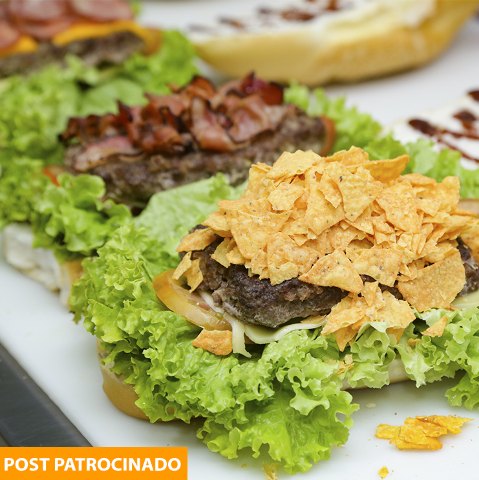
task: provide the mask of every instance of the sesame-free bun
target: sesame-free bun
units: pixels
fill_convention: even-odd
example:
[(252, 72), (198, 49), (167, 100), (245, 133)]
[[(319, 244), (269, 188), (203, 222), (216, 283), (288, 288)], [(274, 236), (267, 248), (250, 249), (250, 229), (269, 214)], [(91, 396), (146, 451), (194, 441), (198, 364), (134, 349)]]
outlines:
[[(436, 0), (431, 13), (416, 26), (398, 26), (393, 14), (369, 15), (355, 25), (348, 22), (331, 26), (328, 30), (317, 31), (306, 22), (297, 27), (278, 31), (260, 31), (253, 33), (243, 32), (239, 29), (236, 35), (208, 36), (195, 42), (198, 53), (202, 59), (220, 71), (231, 76), (240, 77), (254, 70), (259, 77), (269, 81), (288, 82), (293, 80), (312, 86), (334, 81), (349, 82), (390, 74), (422, 65), (434, 59), (451, 43), (461, 26), (478, 8), (479, 0)], [(394, 0), (401, 3), (419, 3), (427, 0)]]

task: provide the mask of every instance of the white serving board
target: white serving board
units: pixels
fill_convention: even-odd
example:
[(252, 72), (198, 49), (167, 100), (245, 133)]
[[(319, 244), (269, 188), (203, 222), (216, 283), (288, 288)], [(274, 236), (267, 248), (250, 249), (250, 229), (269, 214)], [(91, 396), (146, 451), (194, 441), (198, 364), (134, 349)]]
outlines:
[[(105, 397), (101, 388), (101, 376), (97, 365), (94, 340), (81, 326), (73, 324), (70, 314), (61, 306), (57, 297), (10, 267), (0, 258), (0, 340), (33, 379), (61, 409), (93, 446), (186, 446), (189, 450), (189, 478), (196, 480), (263, 479), (261, 465), (268, 457), (253, 459), (248, 452), (235, 460), (228, 460), (210, 451), (195, 435), (195, 427), (177, 422), (153, 425), (127, 416), (116, 410)], [(378, 479), (378, 469), (386, 465), (390, 472), (386, 480), (473, 478), (477, 477), (476, 454), (479, 443), (479, 414), (462, 408), (451, 408), (443, 394), (454, 382), (446, 381), (417, 389), (411, 381), (381, 389), (354, 391), (354, 400), (362, 407), (353, 416), (355, 422), (348, 442), (344, 447), (333, 448), (331, 459), (314, 467), (307, 474), (299, 474), (297, 478), (306, 479), (320, 478), (324, 480), (349, 478), (362, 479)], [(479, 20), (467, 25), (450, 49), (438, 60), (423, 68), (395, 76), (354, 85), (329, 86), (325, 90), (331, 95), (347, 95), (349, 105), (356, 105), (363, 111), (370, 113), (383, 124), (410, 117), (425, 109), (430, 109), (462, 95), (465, 91), (479, 88)], [(435, 452), (399, 451), (385, 440), (375, 439), (374, 434), (378, 423), (402, 424), (408, 415), (452, 414), (477, 418), (474, 422), (467, 424), (460, 435), (444, 437), (444, 449)], [(150, 2), (145, 5), (142, 16), (148, 23), (170, 27), (182, 27), (193, 21), (198, 22), (214, 12), (228, 13), (228, 8), (237, 9), (240, 3), (231, 0), (199, 1)], [(280, 479), (289, 477), (284, 471), (279, 471)]]

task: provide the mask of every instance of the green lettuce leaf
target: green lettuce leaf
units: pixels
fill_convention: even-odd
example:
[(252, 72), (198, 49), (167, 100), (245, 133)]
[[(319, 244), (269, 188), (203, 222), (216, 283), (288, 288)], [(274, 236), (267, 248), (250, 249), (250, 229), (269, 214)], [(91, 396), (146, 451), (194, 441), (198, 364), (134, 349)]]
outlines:
[(43, 192), (49, 181), (47, 177), (41, 174), (43, 163), (41, 160), (35, 160), (24, 157), (18, 158), (16, 162), (10, 162), (9, 153), (7, 150), (0, 150), (0, 231), (8, 224), (14, 222), (32, 222), (34, 214), (34, 208), (40, 199)]
[(33, 208), (35, 213), (32, 219), (32, 227), (35, 238), (32, 246), (52, 249), (60, 262), (74, 258), (91, 255), (109, 239), (118, 227), (130, 222), (132, 217), (130, 210), (124, 205), (119, 205), (110, 200), (104, 202), (102, 198), (105, 194), (105, 186), (103, 181), (100, 177), (92, 175), (82, 175), (75, 177), (65, 173), (58, 176), (59, 186), (49, 183)]
[(356, 108), (347, 108), (345, 104), (345, 97), (339, 97), (334, 99), (328, 98), (323, 89), (316, 89), (311, 92), (307, 87), (296, 84), (292, 84), (285, 92), (285, 100), (295, 104), (306, 111), (310, 115), (323, 115), (333, 119), (336, 125), (336, 133), (337, 137), (332, 151), (347, 150), (352, 146), (363, 148), (373, 141), (377, 138), (382, 128), (370, 115), (358, 112)]
[(246, 186), (232, 187), (221, 173), (214, 177), (170, 190), (156, 194), (151, 198), (146, 208), (135, 220), (137, 226), (145, 228), (150, 236), (156, 239), (171, 256), (177, 257), (176, 248), (184, 235), (192, 228), (206, 219), (208, 215), (217, 209), (217, 203), (223, 199), (234, 200), (238, 198)]

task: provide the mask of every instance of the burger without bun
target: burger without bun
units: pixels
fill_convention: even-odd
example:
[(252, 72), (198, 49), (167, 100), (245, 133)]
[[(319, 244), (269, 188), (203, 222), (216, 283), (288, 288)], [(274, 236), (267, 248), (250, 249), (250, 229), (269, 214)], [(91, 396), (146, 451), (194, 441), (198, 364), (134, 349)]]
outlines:
[[(409, 160), (407, 156), (371, 162), (365, 152), (355, 147), (326, 158), (310, 152), (284, 153), (272, 167), (262, 164), (251, 167), (248, 187), (239, 200), (222, 200), (202, 224), (183, 237), (177, 249), (183, 257), (178, 265), (171, 239), (181, 237), (169, 223), (191, 228), (199, 216), (175, 204), (176, 213), (171, 213), (171, 197), (161, 204), (161, 194), (140, 227), (155, 219), (162, 224), (158, 234), (129, 226), (123, 227), (99, 252), (99, 258), (84, 261), (85, 275), (74, 287), (71, 306), (78, 320), (83, 316), (86, 328), (98, 337), (108, 397), (120, 410), (155, 421), (206, 419), (197, 435), (213, 450), (233, 459), (243, 447), (252, 447), (255, 456), (266, 443), (272, 458), (281, 461), (287, 472), (307, 471), (315, 462), (329, 457), (331, 446), (346, 443), (355, 406), (344, 386), (379, 388), (395, 380), (397, 366), (419, 386), (463, 370), (465, 375), (447, 395), (451, 403), (472, 407), (476, 404), (475, 351), (466, 348), (479, 330), (479, 316), (474, 295), (479, 285), (479, 266), (460, 237), (478, 225), (475, 215), (458, 207), (459, 180), (448, 176), (441, 183), (419, 174), (401, 175)], [(187, 195), (188, 187), (180, 187), (175, 198), (179, 204)], [(135, 397), (138, 410), (130, 403)]]

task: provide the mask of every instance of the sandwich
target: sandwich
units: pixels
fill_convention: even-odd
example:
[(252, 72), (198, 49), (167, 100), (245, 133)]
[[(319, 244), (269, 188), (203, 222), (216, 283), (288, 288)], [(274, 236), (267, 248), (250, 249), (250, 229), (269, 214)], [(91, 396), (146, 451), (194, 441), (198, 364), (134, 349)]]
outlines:
[[(79, 265), (83, 257), (93, 255), (119, 226), (131, 221), (144, 208), (155, 193), (206, 179), (222, 173), (226, 183), (236, 187), (246, 180), (249, 167), (259, 161), (269, 164), (284, 150), (311, 149), (326, 154), (333, 146), (335, 139), (334, 121), (323, 116), (310, 116), (296, 105), (284, 101), (282, 87), (273, 83), (267, 83), (251, 74), (243, 79), (230, 82), (217, 89), (205, 78), (196, 76), (186, 85), (181, 87), (171, 84), (172, 93), (165, 95), (147, 94), (148, 104), (129, 107), (119, 101), (117, 113), (70, 118), (61, 138), (65, 149), (65, 166), (48, 166), (44, 171), (52, 181), (37, 200), (32, 221), (33, 233), (24, 225), (10, 225), (5, 229), (4, 248), (7, 261), (30, 276), (55, 289), (59, 288), (65, 304), (72, 284), (81, 272)], [(53, 250), (61, 264), (55, 261), (51, 253), (39, 252), (42, 258), (35, 262), (35, 252), (24, 253), (33, 240), (33, 246)]]
[(51, 63), (64, 63), (66, 55), (73, 54), (83, 59), (86, 66), (96, 66), (102, 64), (121, 64), (133, 54), (139, 52), (146, 54), (154, 53), (160, 46), (161, 36), (159, 31), (145, 28), (135, 23), (133, 12), (128, 2), (121, 0), (102, 0), (98, 1), (80, 0), (8, 0), (0, 3), (0, 78), (16, 74), (22, 74), (37, 70)]
[(174, 86), (172, 94), (161, 96), (147, 94), (148, 102), (145, 106), (128, 107), (119, 102), (119, 113), (70, 119), (62, 138), (67, 147), (65, 153), (65, 164), (69, 172), (75, 175), (86, 173), (100, 176), (105, 182), (108, 197), (132, 207), (144, 208), (152, 195), (158, 192), (190, 183), (222, 173), (234, 187), (246, 181), (249, 168), (253, 163), (261, 162), (271, 165), (281, 152), (299, 149), (311, 150), (324, 154), (328, 153), (336, 140), (334, 122), (326, 117), (309, 116), (300, 108), (284, 101), (282, 86), (266, 82), (251, 73), (242, 79), (231, 81), (217, 88), (207, 79), (198, 75), (182, 88)]
[(232, 16), (218, 15), (217, 21), (209, 25), (195, 25), (190, 28), (189, 36), (195, 45), (201, 58), (220, 71), (230, 76), (241, 76), (253, 68), (262, 78), (282, 82), (297, 80), (311, 86), (335, 81), (350, 82), (390, 74), (420, 66), (434, 59), (448, 47), (465, 21), (471, 17), (478, 8), (479, 2), (475, 0), (297, 0), (288, 4), (271, 2), (255, 10), (245, 9), (243, 15)]
[[(269, 455), (290, 473), (309, 470), (313, 463), (329, 458), (331, 446), (346, 443), (355, 406), (345, 387), (382, 387), (394, 381), (396, 365), (419, 386), (463, 370), (464, 375), (446, 395), (454, 406), (463, 403), (471, 409), (477, 403), (476, 350), (467, 348), (479, 330), (479, 313), (473, 293), (478, 290), (478, 264), (461, 237), (477, 225), (476, 215), (459, 207), (459, 180), (449, 176), (439, 182), (419, 174), (403, 174), (410, 158), (405, 155), (389, 160), (370, 160), (366, 151), (354, 147), (325, 158), (311, 152), (284, 153), (272, 167), (260, 163), (252, 167), (246, 192), (237, 200), (223, 200), (198, 223), (198, 212), (189, 216), (188, 186), (156, 195), (142, 222), (120, 228), (93, 259), (84, 260), (85, 275), (74, 285), (71, 304), (77, 320), (83, 319), (86, 329), (101, 341), (100, 356), (108, 398), (122, 410), (135, 415), (133, 403), (151, 422), (205, 418), (197, 433), (211, 450), (233, 459), (244, 447), (251, 447), (255, 456), (267, 444)], [(188, 235), (168, 226), (182, 223)], [(175, 238), (181, 261), (170, 246)], [(161, 226), (151, 224), (154, 219), (163, 218)]]

